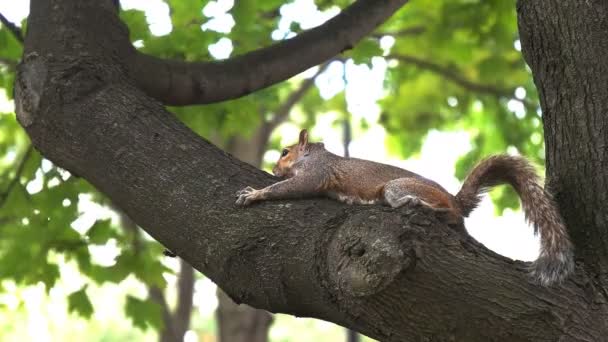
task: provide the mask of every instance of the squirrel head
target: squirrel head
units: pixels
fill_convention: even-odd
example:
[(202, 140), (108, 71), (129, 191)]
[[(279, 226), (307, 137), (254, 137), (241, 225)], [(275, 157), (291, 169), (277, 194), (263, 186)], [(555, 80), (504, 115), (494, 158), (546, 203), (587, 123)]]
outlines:
[(281, 153), (279, 159), (273, 169), (273, 175), (284, 178), (289, 178), (295, 176), (294, 169), (294, 164), (309, 154), (313, 150), (317, 150), (312, 147), (317, 146), (323, 147), (323, 143), (309, 143), (308, 138), (308, 133), (306, 129), (302, 129), (299, 135), (299, 139), (298, 143), (284, 148)]

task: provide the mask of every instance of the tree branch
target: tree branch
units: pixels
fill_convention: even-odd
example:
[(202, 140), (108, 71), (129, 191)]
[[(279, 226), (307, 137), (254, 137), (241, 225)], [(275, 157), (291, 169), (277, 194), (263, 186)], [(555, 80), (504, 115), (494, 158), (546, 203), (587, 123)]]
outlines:
[(266, 138), (262, 140), (267, 142), (269, 136), (275, 128), (286, 120), (294, 106), (305, 96), (309, 89), (311, 89), (317, 79), (327, 68), (331, 62), (330, 60), (319, 67), (316, 73), (311, 77), (303, 81), (297, 89), (293, 91), (281, 105), (277, 109), (271, 119), (264, 124), (263, 131), (264, 131), (263, 136)]
[[(312, 88), (317, 77), (325, 71), (330, 62), (327, 62), (320, 66), (316, 73), (310, 78), (303, 80), (297, 89), (290, 93), (288, 97), (277, 109), (269, 121), (263, 121), (261, 125), (255, 129), (252, 135), (248, 138), (237, 136), (233, 137), (226, 146), (230, 150), (248, 151), (250, 153), (243, 153), (247, 156), (239, 159), (257, 167), (261, 167), (263, 156), (266, 150), (270, 136), (277, 126), (284, 122), (288, 118), (291, 111), (296, 104), (304, 97), (308, 90)], [(260, 108), (260, 113), (264, 113), (264, 109)]]
[(0, 21), (4, 27), (5, 26), (8, 29), (19, 42), (23, 43), (24, 39), (20, 28), (18, 28), (15, 24), (10, 21), (1, 13), (0, 14)]
[(287, 79), (313, 66), (323, 62), (345, 50), (352, 48), (357, 42), (387, 19), (408, 0), (358, 0), (335, 17), (318, 27), (304, 32), (291, 39), (239, 56), (222, 61), (204, 62), (185, 62), (165, 60), (146, 55), (133, 50), (129, 65), (138, 86), (151, 96), (166, 104), (175, 105), (184, 105), (210, 103), (237, 98)]
[(386, 57), (387, 59), (391, 59), (408, 64), (412, 64), (421, 69), (427, 70), (442, 76), (465, 89), (482, 94), (488, 94), (497, 97), (505, 97), (523, 103), (527, 109), (536, 110), (536, 106), (525, 99), (520, 99), (514, 96), (514, 89), (503, 88), (493, 85), (474, 82), (464, 77), (457, 71), (451, 68), (434, 63), (414, 56), (401, 54), (391, 54)]

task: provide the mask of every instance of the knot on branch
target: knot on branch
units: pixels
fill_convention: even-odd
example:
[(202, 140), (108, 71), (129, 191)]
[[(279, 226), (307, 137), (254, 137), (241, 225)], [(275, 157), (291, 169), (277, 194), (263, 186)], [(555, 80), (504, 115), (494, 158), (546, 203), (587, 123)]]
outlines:
[(34, 121), (34, 116), (37, 111), (47, 77), (47, 68), (43, 59), (34, 52), (28, 54), (18, 66), (14, 89), (15, 109), (17, 119), (23, 127), (29, 127)]
[(405, 232), (403, 217), (388, 208), (371, 215), (366, 211), (354, 214), (347, 219), (338, 229), (330, 242), (327, 257), (327, 263), (329, 274), (338, 290), (340, 295), (344, 294), (348, 296), (361, 297), (375, 294), (387, 287), (403, 271), (415, 265), (416, 256), (411, 241), (402, 242), (400, 238)]

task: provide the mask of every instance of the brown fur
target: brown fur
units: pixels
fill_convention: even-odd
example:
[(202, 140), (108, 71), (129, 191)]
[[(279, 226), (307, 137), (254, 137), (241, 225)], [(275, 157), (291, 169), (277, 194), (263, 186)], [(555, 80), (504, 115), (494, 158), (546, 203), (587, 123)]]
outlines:
[(467, 216), (479, 204), (481, 195), (493, 186), (504, 183), (511, 184), (520, 196), (525, 217), (533, 224), (535, 231), (541, 233), (541, 252), (539, 258), (535, 261), (533, 273), (539, 283), (546, 285), (563, 280), (574, 269), (572, 248), (565, 225), (550, 195), (540, 186), (533, 168), (524, 158), (504, 155), (491, 157), (483, 161), (472, 170), (457, 195), (453, 196), (438, 184), (412, 172), (392, 166), (355, 158), (343, 158), (327, 151), (322, 143), (309, 143), (307, 130), (301, 130), (298, 144), (287, 147), (282, 154), (273, 170), (274, 174), (285, 179), (259, 191), (248, 187), (237, 193), (237, 204), (246, 205), (258, 200), (295, 198), (324, 195), (351, 204), (366, 204), (381, 203), (396, 207), (415, 202), (445, 213), (449, 223), (462, 222), (463, 216)]

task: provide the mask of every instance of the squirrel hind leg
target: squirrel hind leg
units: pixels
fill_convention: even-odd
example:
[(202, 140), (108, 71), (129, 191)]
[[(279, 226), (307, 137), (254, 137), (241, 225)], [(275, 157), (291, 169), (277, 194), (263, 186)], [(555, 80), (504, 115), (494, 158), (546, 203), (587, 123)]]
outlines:
[(394, 208), (400, 207), (406, 205), (412, 205), (416, 206), (423, 205), (433, 209), (445, 209), (449, 208), (448, 202), (440, 198), (446, 196), (436, 189), (413, 178), (400, 178), (389, 181), (385, 184), (382, 190), (382, 195), (384, 202)]
[(385, 203), (391, 207), (396, 208), (408, 205), (415, 206), (423, 206), (428, 208), (439, 214), (449, 224), (457, 224), (462, 222), (462, 216), (452, 207), (450, 199), (450, 195), (446, 192), (424, 183), (414, 178), (399, 178), (386, 183), (382, 191), (382, 196)]
[(385, 196), (385, 199), (388, 205), (389, 205), (393, 208), (396, 208), (408, 205), (415, 206), (426, 206), (435, 209), (431, 204), (426, 202), (418, 197), (411, 195), (405, 195), (401, 197)]

